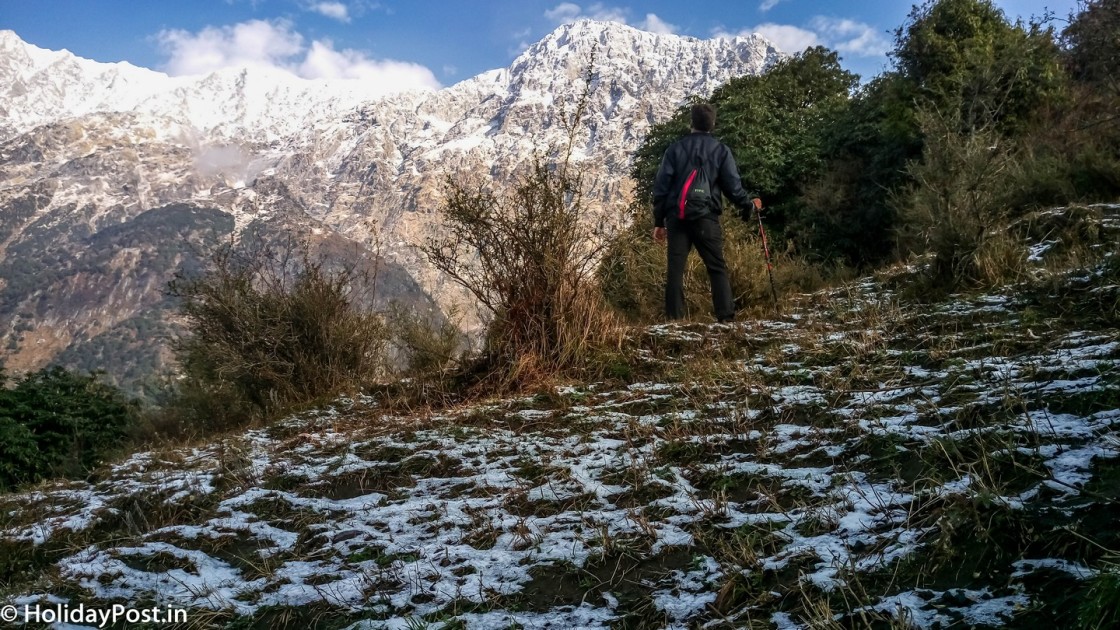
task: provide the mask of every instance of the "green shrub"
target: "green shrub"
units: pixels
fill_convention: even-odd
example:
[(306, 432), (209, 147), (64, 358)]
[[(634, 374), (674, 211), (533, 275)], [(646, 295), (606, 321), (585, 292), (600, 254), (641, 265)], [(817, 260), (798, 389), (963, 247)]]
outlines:
[(1120, 626), (1120, 569), (1115, 565), (1106, 565), (1105, 569), (1091, 580), (1086, 598), (1081, 602), (1078, 613), (1078, 627), (1088, 630), (1101, 630)]
[(1044, 207), (1082, 203), (1115, 201), (1120, 195), (1120, 123), (1120, 94), (1085, 84), (1072, 84), (1066, 95), (1043, 112), (1035, 129), (1022, 139), (1021, 168), (1012, 184), (1015, 197), (1010, 202), (1019, 207)]
[(96, 376), (75, 374), (58, 366), (27, 375), (10, 388), (6, 387), (6, 378), (0, 372), (0, 490), (52, 477), (82, 477), (118, 451), (136, 418), (137, 407), (118, 390), (100, 381)]
[(1053, 32), (1038, 25), (1011, 24), (992, 0), (928, 0), (924, 4), (914, 7), (907, 22), (896, 31), (896, 45), (893, 54), (899, 73), (915, 86), (916, 109), (938, 112), (960, 124), (961, 131), (990, 128), (1002, 134), (1023, 132), (1032, 126), (1036, 109), (1055, 96), (1061, 85), (1059, 53)]
[(1117, 91), (1117, 78), (1120, 61), (1120, 18), (1120, 0), (1085, 0), (1081, 5), (1081, 10), (1070, 18), (1070, 22), (1062, 34), (1066, 66), (1073, 77), (1080, 81), (1096, 84), (1113, 93)]
[[(805, 186), (820, 179), (829, 165), (829, 156), (838, 120), (845, 116), (859, 77), (842, 68), (836, 53), (817, 46), (780, 62), (761, 75), (738, 77), (717, 89), (709, 99), (718, 112), (715, 134), (732, 149), (746, 188), (759, 191), (766, 206), (769, 229), (778, 242), (792, 241), (799, 255), (815, 261), (825, 260), (837, 253), (828, 248), (832, 230), (822, 224), (818, 232), (807, 229), (813, 222), (801, 220), (808, 209), (802, 198)], [(671, 119), (654, 126), (636, 153), (631, 175), (635, 184), (637, 215), (648, 214), (652, 199), (652, 185), (664, 153), (670, 144), (688, 132), (689, 110), (686, 104)], [(854, 225), (859, 219), (850, 213), (835, 217), (835, 223), (851, 226), (854, 232), (866, 231), (867, 226)]]
[(922, 115), (922, 126), (926, 139), (923, 161), (912, 164), (909, 172), (914, 182), (900, 199), (901, 212), (910, 231), (908, 241), (910, 248), (916, 251), (929, 251), (935, 255), (930, 275), (935, 284), (945, 287), (964, 285), (985, 286), (1017, 278), (1025, 269), (1026, 245), (1008, 229), (1011, 218), (1008, 183), (1016, 166), (1014, 148), (994, 132), (983, 130), (961, 133), (955, 120), (947, 120), (932, 113)]

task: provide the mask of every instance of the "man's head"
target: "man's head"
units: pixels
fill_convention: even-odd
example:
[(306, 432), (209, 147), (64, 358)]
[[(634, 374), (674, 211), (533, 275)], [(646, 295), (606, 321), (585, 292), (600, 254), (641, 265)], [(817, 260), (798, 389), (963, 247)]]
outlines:
[(711, 132), (714, 128), (716, 117), (715, 109), (709, 103), (697, 103), (691, 107), (691, 126), (693, 130), (703, 132)]

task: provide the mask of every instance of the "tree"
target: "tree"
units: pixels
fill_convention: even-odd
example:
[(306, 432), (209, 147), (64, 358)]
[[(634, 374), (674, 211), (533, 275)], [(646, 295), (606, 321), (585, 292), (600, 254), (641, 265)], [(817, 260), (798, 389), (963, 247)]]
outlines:
[(1120, 0), (1088, 0), (1083, 2), (1081, 11), (1071, 16), (1069, 25), (1062, 33), (1066, 66), (1073, 77), (1080, 81), (1108, 86), (1115, 93), (1118, 87), (1117, 78), (1120, 65)]
[(894, 255), (898, 215), (891, 201), (892, 193), (907, 182), (906, 165), (922, 155), (922, 139), (915, 118), (913, 85), (896, 73), (884, 73), (859, 89), (848, 107), (837, 115), (826, 130), (822, 155), (824, 163), (820, 176), (804, 184), (800, 211), (791, 222), (789, 232), (803, 243), (802, 253), (814, 261), (839, 261), (859, 267), (873, 266)]
[[(848, 107), (849, 99), (857, 84), (859, 77), (841, 68), (837, 54), (822, 47), (815, 47), (781, 61), (761, 75), (737, 77), (717, 89), (709, 99), (717, 111), (716, 135), (732, 149), (745, 184), (761, 194), (776, 218), (797, 198), (804, 182), (817, 176), (823, 166), (822, 149), (826, 134), (834, 119)], [(672, 119), (653, 128), (637, 152), (631, 174), (635, 181), (639, 205), (647, 208), (652, 202), (652, 182), (666, 148), (688, 130), (689, 104), (679, 109)]]
[[(913, 84), (917, 107), (935, 111), (961, 121), (963, 132), (987, 127), (993, 122), (1000, 133), (1021, 133), (1029, 126), (1032, 113), (1059, 90), (1061, 79), (1058, 63), (1058, 51), (1053, 31), (1038, 24), (1011, 24), (991, 0), (930, 0), (914, 8), (905, 24), (896, 31), (896, 45), (892, 54), (899, 74)], [(960, 114), (949, 114), (948, 108), (958, 109)]]

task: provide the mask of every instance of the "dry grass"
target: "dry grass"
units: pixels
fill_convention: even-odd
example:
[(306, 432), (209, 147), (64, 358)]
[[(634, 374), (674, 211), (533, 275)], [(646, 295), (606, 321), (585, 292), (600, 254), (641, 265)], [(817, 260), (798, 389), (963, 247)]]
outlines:
[[(811, 264), (796, 256), (786, 244), (770, 243), (774, 287), (773, 291), (757, 223), (741, 221), (729, 211), (721, 220), (724, 233), (724, 253), (732, 286), (732, 293), (741, 319), (753, 316), (772, 316), (775, 308), (773, 294), (778, 294), (779, 309), (794, 295), (813, 291), (846, 278), (846, 270)], [(599, 275), (606, 297), (613, 307), (633, 322), (648, 323), (662, 321), (664, 312), (664, 288), (666, 268), (665, 247), (652, 242), (650, 235), (653, 226), (643, 217), (622, 234), (611, 247)], [(685, 276), (685, 313), (693, 321), (712, 321), (710, 283), (704, 266), (698, 256), (691, 255), (688, 260)]]

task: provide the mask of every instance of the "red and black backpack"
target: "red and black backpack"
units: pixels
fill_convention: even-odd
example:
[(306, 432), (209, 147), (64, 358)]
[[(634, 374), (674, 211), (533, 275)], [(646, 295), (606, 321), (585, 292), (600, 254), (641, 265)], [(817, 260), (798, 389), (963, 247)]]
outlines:
[(710, 178), (707, 173), (703, 159), (700, 152), (696, 152), (691, 158), (679, 193), (676, 197), (677, 203), (677, 219), (682, 220), (693, 220), (710, 214), (714, 205)]

